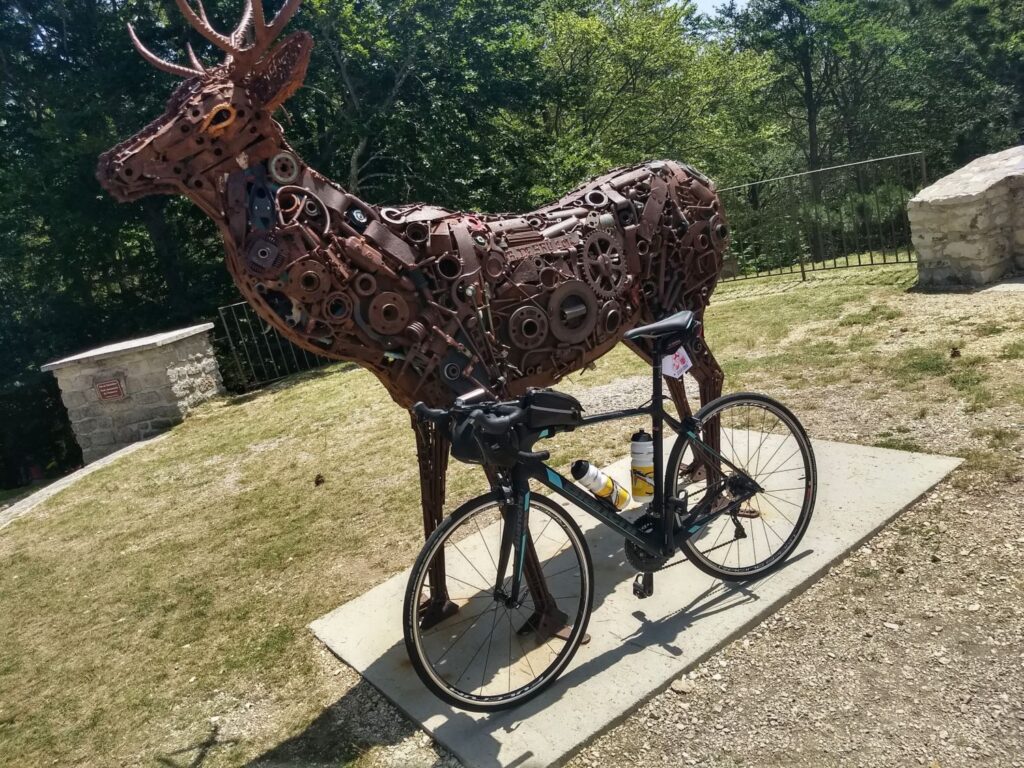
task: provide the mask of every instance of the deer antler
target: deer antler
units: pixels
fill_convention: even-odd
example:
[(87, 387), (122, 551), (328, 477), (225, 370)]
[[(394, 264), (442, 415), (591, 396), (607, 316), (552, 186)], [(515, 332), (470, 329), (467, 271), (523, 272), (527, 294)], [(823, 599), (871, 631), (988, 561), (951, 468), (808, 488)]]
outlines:
[(186, 43), (186, 50), (190, 61), (194, 68), (202, 73), (206, 73), (206, 68), (199, 59), (192, 47), (190, 43)]
[[(143, 45), (130, 22), (127, 26), (130, 37), (134, 46), (144, 59), (158, 69), (173, 75), (188, 78), (204, 73), (203, 68), (194, 69), (170, 62), (156, 55)], [(192, 64), (199, 65), (193, 53)]]
[(297, 11), (303, 0), (287, 0), (277, 13), (269, 24), (265, 24), (265, 18), (261, 0), (247, 0), (247, 18), (251, 15), (254, 36), (252, 45), (245, 49), (237, 51), (236, 55), (239, 60), (239, 69), (243, 71), (252, 67), (255, 63), (270, 46)]
[[(241, 74), (249, 71), (273, 42), (297, 11), (302, 0), (287, 0), (270, 23), (266, 24), (261, 0), (247, 0), (239, 24), (230, 35), (225, 35), (214, 29), (207, 16), (202, 0), (195, 0), (197, 10), (192, 7), (191, 0), (174, 0), (185, 18), (196, 31), (226, 54), (225, 64), (231, 64), (234, 72)], [(128, 28), (133, 44), (145, 60), (162, 71), (186, 78), (204, 74), (206, 70), (190, 46), (186, 45), (189, 58), (193, 68), (175, 64), (159, 57), (143, 45), (129, 23)], [(251, 26), (253, 33), (253, 43), (244, 48), (245, 37)]]
[[(199, 11), (198, 16), (188, 0), (176, 0), (176, 4), (183, 15), (192, 27), (201, 35), (209, 41), (229, 54), (234, 53), (236, 48), (231, 38), (216, 31), (208, 20), (202, 0), (196, 0)], [(247, 0), (247, 5), (251, 4), (251, 0)], [(243, 14), (243, 19), (249, 14)]]

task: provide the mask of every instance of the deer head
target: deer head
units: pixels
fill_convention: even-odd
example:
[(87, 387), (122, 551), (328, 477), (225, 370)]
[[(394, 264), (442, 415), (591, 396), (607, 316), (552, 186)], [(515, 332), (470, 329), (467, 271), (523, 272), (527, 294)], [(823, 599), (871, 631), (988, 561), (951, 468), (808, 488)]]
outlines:
[(313, 40), (307, 32), (296, 32), (271, 51), (271, 45), (298, 8), (302, 0), (287, 0), (269, 24), (265, 23), (262, 0), (247, 0), (241, 22), (228, 36), (213, 29), (200, 0), (197, 13), (187, 0), (174, 0), (184, 16), (201, 35), (226, 54), (222, 63), (206, 68), (189, 45), (187, 49), (191, 67), (163, 60), (144, 46), (129, 23), (128, 32), (139, 54), (157, 69), (185, 79), (171, 95), (165, 113), (129, 139), (100, 156), (97, 175), (101, 185), (122, 203), (153, 194), (185, 194), (212, 215), (219, 213), (216, 188), (218, 172), (270, 156), (281, 143), (280, 129), (270, 116), (303, 83)]

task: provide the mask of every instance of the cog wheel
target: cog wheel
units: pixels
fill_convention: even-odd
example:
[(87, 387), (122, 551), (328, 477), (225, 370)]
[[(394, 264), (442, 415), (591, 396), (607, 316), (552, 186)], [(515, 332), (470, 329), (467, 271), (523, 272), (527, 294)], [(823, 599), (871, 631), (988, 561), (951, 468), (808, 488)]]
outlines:
[(583, 278), (601, 299), (610, 299), (616, 297), (625, 286), (629, 277), (621, 237), (616, 233), (608, 230), (598, 229), (590, 233), (584, 242), (581, 256), (580, 271)]

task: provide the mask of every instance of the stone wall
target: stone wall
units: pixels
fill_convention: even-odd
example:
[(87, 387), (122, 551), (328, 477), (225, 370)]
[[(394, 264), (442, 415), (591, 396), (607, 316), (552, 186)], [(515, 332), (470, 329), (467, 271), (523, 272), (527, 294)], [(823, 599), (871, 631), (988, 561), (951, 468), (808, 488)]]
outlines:
[(926, 287), (960, 285), (975, 286), (989, 284), (1024, 267), (1024, 147), (1016, 147), (1006, 151), (980, 158), (923, 190), (908, 203), (908, 211), (918, 258), (919, 284)]
[(180, 422), (190, 410), (224, 390), (209, 334), (212, 323), (111, 345), (50, 363), (42, 367), (55, 374), (86, 464), (134, 442), (150, 437)]

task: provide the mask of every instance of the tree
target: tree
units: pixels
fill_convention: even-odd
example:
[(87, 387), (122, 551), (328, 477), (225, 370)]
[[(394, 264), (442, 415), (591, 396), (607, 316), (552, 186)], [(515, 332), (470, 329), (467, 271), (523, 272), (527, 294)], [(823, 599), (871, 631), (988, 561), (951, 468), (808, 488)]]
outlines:
[(770, 121), (749, 118), (759, 111), (757, 95), (771, 80), (765, 58), (751, 52), (734, 54), (719, 41), (706, 39), (696, 32), (692, 6), (655, 0), (606, 1), (588, 7), (559, 10), (549, 16), (541, 55), (549, 97), (542, 114), (540, 129), (550, 149), (533, 195), (538, 200), (560, 193), (586, 176), (606, 168), (657, 156), (683, 159), (728, 179), (742, 178), (743, 170), (776, 133)]

